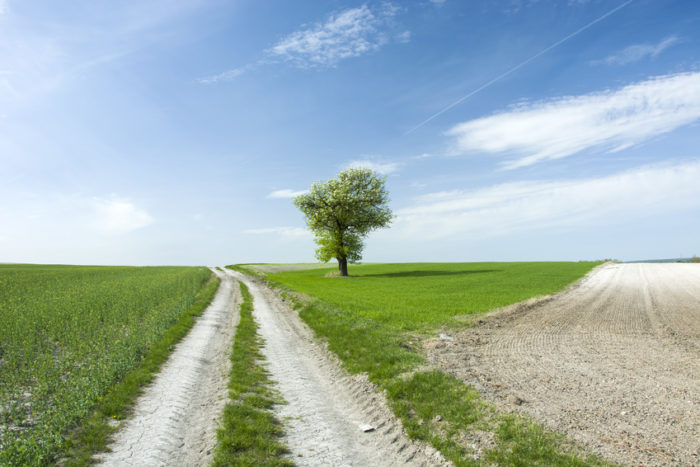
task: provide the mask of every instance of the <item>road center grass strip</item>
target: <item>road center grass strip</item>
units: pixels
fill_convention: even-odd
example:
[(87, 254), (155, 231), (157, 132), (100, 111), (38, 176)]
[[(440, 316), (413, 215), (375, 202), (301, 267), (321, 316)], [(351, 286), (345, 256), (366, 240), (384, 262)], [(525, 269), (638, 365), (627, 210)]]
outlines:
[(264, 357), (261, 352), (263, 342), (257, 333), (258, 326), (252, 316), (253, 306), (253, 298), (245, 285), (239, 282), (243, 301), (240, 307), (241, 314), (235, 337), (231, 358), (232, 364), (229, 384), (231, 401), (225, 407), (221, 427), (217, 433), (217, 446), (213, 466), (292, 466), (292, 462), (282, 457), (289, 450), (280, 440), (284, 433), (281, 422), (274, 417), (273, 406), (282, 402), (269, 377), (269, 373), (264, 366)]
[(44, 465), (55, 461), (57, 455), (70, 449), (68, 464), (87, 463), (95, 449), (103, 449), (108, 435), (114, 430), (106, 421), (124, 417), (140, 389), (167, 358), (175, 343), (182, 337), (211, 300), (218, 287), (218, 281), (207, 268), (157, 267), (153, 268), (3, 265), (0, 271), (0, 465)]
[[(355, 278), (326, 278), (327, 270), (314, 269), (267, 274), (269, 283), (282, 289), (303, 292), (317, 298), (284, 292), (298, 310), (301, 318), (321, 337), (327, 340), (330, 349), (338, 355), (351, 373), (366, 372), (370, 380), (386, 391), (390, 403), (412, 438), (427, 441), (458, 466), (486, 463), (504, 465), (601, 465), (603, 461), (585, 453), (561, 436), (549, 432), (525, 417), (501, 413), (491, 404), (481, 399), (477, 391), (451, 376), (436, 370), (425, 370), (425, 360), (416, 341), (416, 334), (426, 334), (441, 329), (468, 325), (461, 317), (559, 290), (583, 276), (599, 263), (472, 263), (468, 264), (395, 264), (354, 266), (351, 271)], [(486, 449), (475, 451), (472, 447), (477, 436), (486, 440)]]

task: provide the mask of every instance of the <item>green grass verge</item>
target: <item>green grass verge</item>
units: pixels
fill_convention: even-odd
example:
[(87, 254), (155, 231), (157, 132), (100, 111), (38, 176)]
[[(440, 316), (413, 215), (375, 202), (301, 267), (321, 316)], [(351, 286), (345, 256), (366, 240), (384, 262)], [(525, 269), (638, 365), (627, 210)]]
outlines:
[[(386, 391), (391, 406), (412, 438), (427, 441), (457, 466), (485, 464), (513, 465), (605, 465), (604, 461), (586, 453), (559, 435), (549, 432), (526, 417), (501, 413), (491, 404), (481, 399), (477, 391), (451, 376), (439, 371), (421, 369), (426, 363), (418, 344), (419, 335), (443, 328), (466, 326), (468, 322), (461, 318), (530, 298), (555, 292), (580, 278), (600, 263), (470, 263), (466, 264), (389, 264), (352, 266), (350, 278), (329, 278), (324, 275), (335, 268), (283, 272), (266, 275), (270, 284), (284, 290), (294, 290), (308, 295), (286, 294), (299, 310), (301, 318), (321, 337), (325, 339), (350, 372), (367, 372), (371, 381)], [(479, 456), (470, 448), (475, 434), (491, 440), (491, 446)]]
[(264, 343), (257, 333), (258, 327), (252, 315), (253, 299), (245, 284), (239, 283), (243, 299), (240, 309), (240, 321), (237, 328), (231, 357), (232, 365), (229, 384), (231, 401), (225, 407), (221, 427), (216, 434), (218, 442), (214, 458), (213, 466), (292, 466), (292, 462), (281, 457), (289, 451), (280, 439), (283, 434), (282, 425), (274, 416), (273, 406), (282, 402), (275, 390), (263, 363), (264, 358), (260, 350)]
[(94, 454), (105, 450), (110, 436), (116, 429), (110, 421), (121, 420), (128, 416), (136, 399), (145, 385), (152, 381), (157, 372), (173, 351), (175, 346), (188, 332), (195, 323), (196, 317), (200, 316), (214, 298), (220, 284), (220, 279), (213, 273), (196, 296), (193, 303), (145, 354), (142, 361), (120, 381), (111, 387), (103, 397), (99, 398), (98, 403), (90, 416), (81, 426), (76, 428), (66, 443), (66, 450), (62, 465), (73, 466), (90, 465)]

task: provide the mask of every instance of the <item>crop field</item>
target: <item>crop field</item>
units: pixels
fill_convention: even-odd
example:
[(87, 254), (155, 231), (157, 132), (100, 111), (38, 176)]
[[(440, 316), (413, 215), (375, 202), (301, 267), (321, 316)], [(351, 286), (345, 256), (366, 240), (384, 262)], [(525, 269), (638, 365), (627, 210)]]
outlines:
[(113, 383), (119, 380), (142, 359), (143, 355), (192, 303), (211, 273), (204, 267), (96, 267), (17, 265), (0, 265), (0, 464), (34, 464), (46, 462), (62, 445), (66, 431), (86, 416)]
[(578, 279), (600, 263), (590, 262), (577, 262), (543, 263), (532, 262), (528, 263), (411, 263), (354, 265), (350, 267), (351, 279), (325, 277), (333, 268), (324, 269), (318, 268), (268, 274), (268, 278), (342, 308), (358, 316), (366, 317), (392, 327), (408, 330), (430, 329), (444, 325), (454, 325), (460, 323), (457, 317), (485, 311), (534, 297), (553, 293)]
[[(331, 350), (337, 354), (351, 373), (367, 373), (371, 381), (385, 390), (391, 406), (412, 438), (429, 442), (455, 465), (475, 465), (483, 462), (507, 465), (598, 465), (604, 462), (529, 419), (502, 412), (481, 398), (476, 390), (449, 374), (427, 366), (422, 341), (427, 336), (468, 326), (479, 313), (535, 297), (559, 291), (582, 277), (600, 263), (594, 262), (573, 263), (522, 263), (372, 264), (351, 266), (349, 278), (327, 277), (334, 268), (270, 272), (265, 275), (273, 284), (311, 296), (307, 299), (285, 294), (297, 307), (302, 318), (320, 336), (326, 339)], [(264, 271), (260, 266), (238, 266), (239, 270)]]

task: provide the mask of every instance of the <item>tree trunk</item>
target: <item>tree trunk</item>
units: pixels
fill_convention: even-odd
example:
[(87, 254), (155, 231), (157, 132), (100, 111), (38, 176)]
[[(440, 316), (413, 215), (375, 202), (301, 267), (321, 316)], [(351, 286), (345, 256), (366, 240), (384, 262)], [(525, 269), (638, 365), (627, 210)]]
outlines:
[(337, 258), (338, 262), (339, 272), (341, 276), (346, 277), (348, 276), (347, 262), (347, 258)]

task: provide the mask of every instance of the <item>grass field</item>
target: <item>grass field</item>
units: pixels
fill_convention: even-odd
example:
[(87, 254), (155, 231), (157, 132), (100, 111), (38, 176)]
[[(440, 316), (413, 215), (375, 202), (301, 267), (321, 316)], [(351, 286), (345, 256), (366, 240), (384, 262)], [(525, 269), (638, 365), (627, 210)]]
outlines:
[(22, 265), (0, 265), (0, 465), (33, 465), (45, 463), (64, 445), (67, 430), (88, 416), (93, 408), (101, 401), (111, 386), (137, 367), (150, 349), (192, 304), (210, 275), (207, 268), (161, 267), (144, 268), (126, 267), (89, 267)]
[[(583, 276), (600, 263), (581, 262), (577, 263), (521, 263), (373, 264), (351, 266), (349, 278), (327, 277), (334, 267), (268, 273), (267, 278), (273, 285), (303, 293), (314, 298), (306, 299), (286, 294), (300, 311), (300, 315), (341, 359), (350, 372), (367, 372), (371, 381), (386, 391), (391, 405), (411, 437), (428, 441), (457, 465), (474, 465), (483, 462), (505, 465), (594, 465), (602, 463), (599, 459), (585, 454), (562, 437), (549, 432), (530, 420), (517, 416), (501, 413), (493, 406), (480, 398), (477, 392), (453, 377), (433, 369), (424, 369), (425, 360), (421, 353), (420, 337), (446, 328), (467, 326), (471, 320), (465, 318), (495, 308), (560, 290)], [(493, 445), (484, 453), (477, 454), (470, 448), (470, 432), (493, 439)], [(251, 267), (239, 266), (238, 270), (251, 271)]]
[(319, 268), (268, 274), (268, 278), (342, 308), (358, 316), (366, 317), (392, 327), (408, 330), (431, 329), (444, 325), (456, 325), (461, 321), (457, 317), (489, 310), (536, 296), (545, 295), (555, 292), (581, 277), (599, 263), (583, 262), (563, 262), (559, 263), (415, 263), (352, 265), (350, 271), (353, 277), (345, 279), (325, 276), (330, 272), (334, 272), (336, 268)]

